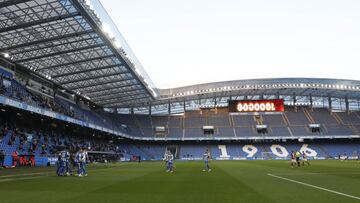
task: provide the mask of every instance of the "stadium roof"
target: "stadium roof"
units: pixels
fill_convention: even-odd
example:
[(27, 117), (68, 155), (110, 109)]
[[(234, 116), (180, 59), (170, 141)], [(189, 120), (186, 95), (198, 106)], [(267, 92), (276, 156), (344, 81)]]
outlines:
[(153, 102), (153, 104), (165, 104), (170, 100), (173, 102), (177, 102), (194, 100), (215, 99), (219, 100), (238, 99), (239, 96), (247, 96), (249, 100), (257, 96), (272, 97), (277, 95), (286, 96), (294, 96), (305, 97), (309, 96), (316, 97), (327, 97), (360, 100), (360, 81), (349, 80), (331, 79), (307, 78), (276, 78), (272, 79), (254, 79), (208, 83), (168, 89), (161, 89), (159, 90), (161, 98)]
[(83, 96), (102, 106), (124, 106), (145, 104), (156, 98), (157, 94), (153, 84), (126, 42), (101, 5), (99, 1), (94, 0), (0, 0), (0, 53), (9, 58), (16, 63), (21, 64), (58, 84)]
[(74, 91), (101, 106), (110, 108), (145, 107), (149, 105), (164, 105), (176, 102), (209, 100), (209, 103), (223, 102), (245, 96), (251, 99), (259, 96), (271, 98), (275, 95), (283, 95), (344, 98), (360, 100), (360, 81), (347, 80), (296, 78), (264, 79), (229, 81), (195, 85), (169, 89), (157, 89), (109, 16), (98, 0), (0, 0), (0, 53), (11, 60), (28, 68), (51, 80), (65, 88)]

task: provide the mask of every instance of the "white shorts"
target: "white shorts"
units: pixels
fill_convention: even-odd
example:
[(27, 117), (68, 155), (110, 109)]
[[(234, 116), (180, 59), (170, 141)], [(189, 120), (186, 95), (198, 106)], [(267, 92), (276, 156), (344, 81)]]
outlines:
[(296, 159), (291, 159), (292, 164), (293, 163), (296, 163)]

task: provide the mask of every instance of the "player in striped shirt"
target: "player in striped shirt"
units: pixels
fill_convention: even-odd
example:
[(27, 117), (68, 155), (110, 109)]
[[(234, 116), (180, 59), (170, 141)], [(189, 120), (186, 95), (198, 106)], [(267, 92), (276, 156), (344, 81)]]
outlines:
[(75, 158), (78, 168), (78, 169), (77, 173), (79, 177), (82, 177), (84, 173), (83, 172), (83, 167), (82, 167), (85, 157), (85, 153), (84, 155), (83, 151), (81, 147), (80, 150), (76, 153)]
[(173, 154), (169, 151), (168, 150), (165, 154), (164, 160), (166, 161), (166, 172), (168, 172), (172, 173), (173, 171), (173, 162), (174, 158)]

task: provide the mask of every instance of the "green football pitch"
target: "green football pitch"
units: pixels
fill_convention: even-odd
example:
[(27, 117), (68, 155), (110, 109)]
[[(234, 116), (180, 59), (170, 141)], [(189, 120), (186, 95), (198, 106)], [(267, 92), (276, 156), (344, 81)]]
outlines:
[(95, 165), (89, 166), (89, 177), (56, 177), (53, 168), (34, 168), (0, 169), (0, 203), (13, 202), (39, 203), (44, 202), (122, 202), (126, 203), (139, 202), (167, 203), (179, 202), (183, 203), (194, 202), (218, 203), (233, 202), (309, 202), (327, 202), (360, 202), (360, 163), (356, 161), (312, 161), (310, 166), (291, 168), (288, 161), (212, 161), (210, 166), (214, 169), (210, 172), (202, 172), (203, 162), (175, 162), (176, 168), (175, 173), (164, 173), (164, 162), (123, 163), (108, 165)]

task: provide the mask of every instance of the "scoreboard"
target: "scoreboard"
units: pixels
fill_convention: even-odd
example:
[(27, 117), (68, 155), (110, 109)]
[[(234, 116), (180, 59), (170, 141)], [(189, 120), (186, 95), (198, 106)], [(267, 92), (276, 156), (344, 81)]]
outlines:
[(282, 99), (276, 99), (272, 100), (230, 100), (229, 103), (229, 112), (237, 113), (241, 113), (262, 112), (284, 112), (284, 100)]

